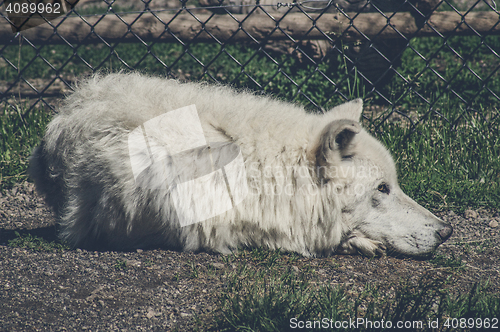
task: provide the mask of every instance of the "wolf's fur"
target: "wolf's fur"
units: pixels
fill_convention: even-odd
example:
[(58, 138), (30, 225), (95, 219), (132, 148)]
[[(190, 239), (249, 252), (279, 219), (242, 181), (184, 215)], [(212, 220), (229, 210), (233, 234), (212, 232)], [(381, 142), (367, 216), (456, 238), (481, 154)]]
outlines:
[[(30, 170), (39, 191), (45, 194), (47, 201), (55, 210), (63, 239), (75, 246), (91, 248), (100, 247), (119, 249), (160, 246), (192, 251), (206, 250), (226, 253), (240, 247), (261, 246), (273, 249), (278, 248), (307, 255), (327, 255), (334, 252), (349, 253), (360, 252), (369, 256), (389, 250), (398, 253), (417, 256), (429, 254), (451, 234), (451, 227), (406, 196), (398, 186), (395, 166), (389, 152), (359, 125), (363, 102), (359, 99), (336, 107), (325, 114), (308, 114), (299, 106), (245, 92), (237, 92), (227, 87), (192, 83), (184, 83), (132, 73), (93, 77), (82, 83), (66, 101), (48, 127), (43, 140), (32, 156)], [(195, 104), (207, 142), (231, 142), (238, 145), (244, 158), (249, 192), (246, 198), (234, 208), (208, 220), (181, 227), (173, 208), (169, 190), (150, 190), (136, 185), (132, 173), (126, 136), (139, 125), (166, 112)], [(161, 181), (160, 173), (147, 173), (152, 182)], [(176, 133), (164, 132), (163, 139)]]

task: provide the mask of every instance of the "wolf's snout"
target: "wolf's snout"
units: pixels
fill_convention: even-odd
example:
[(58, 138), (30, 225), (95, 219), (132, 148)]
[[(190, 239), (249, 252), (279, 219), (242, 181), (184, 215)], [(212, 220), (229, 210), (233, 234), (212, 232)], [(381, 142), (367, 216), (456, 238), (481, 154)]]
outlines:
[(453, 233), (453, 229), (451, 225), (447, 224), (449, 225), (444, 225), (446, 226), (437, 232), (443, 242), (447, 240), (452, 234)]

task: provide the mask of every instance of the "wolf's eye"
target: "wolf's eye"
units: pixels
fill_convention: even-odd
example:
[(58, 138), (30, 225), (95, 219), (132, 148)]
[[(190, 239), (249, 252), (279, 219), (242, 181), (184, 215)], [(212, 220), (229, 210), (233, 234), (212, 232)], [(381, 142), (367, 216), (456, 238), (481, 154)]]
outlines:
[(383, 183), (378, 186), (377, 190), (383, 193), (388, 194), (390, 193), (389, 186), (388, 188), (387, 184)]

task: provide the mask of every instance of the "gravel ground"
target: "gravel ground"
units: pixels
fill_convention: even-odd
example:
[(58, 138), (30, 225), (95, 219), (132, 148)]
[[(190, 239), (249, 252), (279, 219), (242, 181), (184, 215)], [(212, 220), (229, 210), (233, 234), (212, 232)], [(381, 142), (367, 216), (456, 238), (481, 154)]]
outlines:
[[(24, 183), (2, 194), (0, 201), (0, 331), (159, 331), (204, 329), (211, 322), (215, 312), (217, 295), (223, 290), (228, 274), (237, 268), (235, 263), (219, 255), (203, 253), (182, 253), (166, 250), (139, 250), (135, 252), (99, 252), (76, 250), (39, 251), (8, 246), (8, 241), (16, 238), (15, 231), (41, 237), (51, 242), (56, 238), (53, 216), (39, 196), (35, 193), (33, 183)], [(433, 278), (451, 277), (453, 290), (457, 293), (467, 292), (476, 281), (490, 280), (491, 292), (500, 293), (500, 240), (499, 231), (500, 215), (498, 211), (484, 210), (468, 210), (460, 215), (450, 211), (438, 215), (451, 223), (455, 230), (453, 236), (438, 249), (438, 260), (416, 260), (407, 258), (389, 257), (370, 259), (359, 256), (335, 256), (331, 258), (300, 258), (293, 261), (293, 268), (298, 271), (311, 267), (315, 277), (324, 284), (363, 288), (368, 282), (377, 285), (396, 285), (403, 280), (415, 280), (424, 275)], [(448, 267), (449, 263), (461, 260), (465, 267), (459, 269)], [(249, 258), (245, 263), (258, 268), (258, 262)], [(287, 262), (287, 255), (283, 255), (283, 261)]]

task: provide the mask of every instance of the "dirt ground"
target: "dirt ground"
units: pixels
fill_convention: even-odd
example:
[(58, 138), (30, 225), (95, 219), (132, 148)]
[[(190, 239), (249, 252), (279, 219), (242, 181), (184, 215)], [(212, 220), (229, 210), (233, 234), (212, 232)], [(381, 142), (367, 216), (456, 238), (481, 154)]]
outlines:
[[(79, 250), (40, 251), (8, 246), (9, 240), (16, 238), (15, 232), (41, 237), (49, 241), (56, 239), (54, 218), (41, 198), (35, 193), (33, 183), (23, 183), (4, 193), (0, 198), (0, 331), (169, 331), (173, 330), (186, 331), (210, 325), (215, 313), (217, 295), (224, 290), (227, 275), (237, 267), (219, 255), (204, 253), (183, 253), (166, 250), (138, 250), (134, 252), (98, 252)], [(475, 282), (490, 280), (491, 292), (500, 293), (500, 215), (498, 211), (468, 210), (460, 216), (451, 211), (437, 215), (453, 224), (455, 234), (438, 249), (437, 258), (430, 260), (417, 260), (408, 258), (386, 257), (371, 259), (359, 256), (335, 256), (328, 258), (300, 258), (293, 262), (293, 269), (300, 271), (310, 267), (322, 283), (363, 288), (366, 284), (393, 285), (405, 280), (415, 280), (424, 275), (436, 277), (450, 276), (453, 280), (453, 290), (458, 293), (467, 292)], [(462, 268), (452, 267), (457, 262), (461, 262)], [(250, 259), (247, 264), (259, 264)]]

